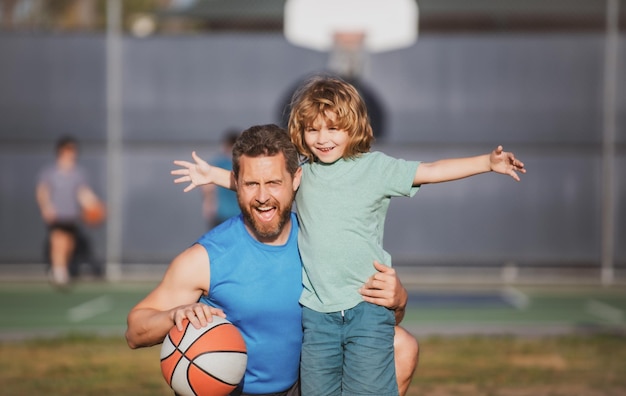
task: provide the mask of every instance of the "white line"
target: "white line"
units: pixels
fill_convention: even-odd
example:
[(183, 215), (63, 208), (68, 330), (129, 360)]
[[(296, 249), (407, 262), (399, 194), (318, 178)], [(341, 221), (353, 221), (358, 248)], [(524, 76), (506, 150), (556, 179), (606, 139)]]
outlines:
[(106, 295), (88, 301), (69, 309), (67, 313), (68, 319), (72, 322), (78, 322), (86, 320), (111, 310), (113, 306), (111, 297)]
[(530, 303), (530, 299), (527, 295), (515, 288), (510, 286), (508, 286), (503, 289), (502, 294), (502, 298), (507, 302), (519, 310), (524, 310), (528, 307)]
[(595, 300), (590, 300), (586, 302), (585, 307), (586, 312), (603, 320), (613, 323), (618, 324), (624, 322), (624, 312), (620, 309), (614, 307), (605, 303)]

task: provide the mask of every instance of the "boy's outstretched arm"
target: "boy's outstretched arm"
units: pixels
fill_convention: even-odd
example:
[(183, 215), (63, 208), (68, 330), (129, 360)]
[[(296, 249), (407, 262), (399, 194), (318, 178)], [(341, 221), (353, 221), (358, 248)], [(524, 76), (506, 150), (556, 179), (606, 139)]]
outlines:
[(514, 157), (513, 153), (503, 151), (503, 146), (499, 146), (489, 154), (472, 157), (448, 159), (444, 159), (429, 163), (423, 162), (418, 166), (414, 180), (413, 185), (417, 185), (450, 181), (464, 178), (475, 175), (492, 171), (510, 176), (517, 181), (521, 180), (516, 172), (527, 173), (523, 163)]
[(208, 163), (201, 158), (193, 150), (192, 155), (195, 163), (181, 160), (175, 160), (174, 163), (182, 168), (170, 171), (172, 175), (180, 176), (173, 181), (176, 183), (182, 183), (189, 182), (189, 185), (184, 189), (184, 193), (190, 191), (196, 187), (208, 184), (213, 184), (233, 190), (235, 189), (234, 179), (231, 172), (225, 169), (209, 165)]

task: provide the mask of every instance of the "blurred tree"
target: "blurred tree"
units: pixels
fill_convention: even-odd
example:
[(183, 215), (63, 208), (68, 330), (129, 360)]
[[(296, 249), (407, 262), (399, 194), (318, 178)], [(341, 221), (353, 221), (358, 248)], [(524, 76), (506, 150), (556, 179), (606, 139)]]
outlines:
[(17, 2), (18, 4), (19, 0), (0, 0), (0, 8), (1, 22), (1, 26), (3, 29), (10, 30), (14, 27), (14, 18)]
[[(0, 30), (43, 30), (66, 31), (101, 31), (105, 29), (106, 23), (106, 16), (107, 0), (0, 0)], [(167, 8), (178, 0), (140, 0), (126, 1), (122, 0), (125, 27), (129, 26), (137, 15), (151, 15)]]

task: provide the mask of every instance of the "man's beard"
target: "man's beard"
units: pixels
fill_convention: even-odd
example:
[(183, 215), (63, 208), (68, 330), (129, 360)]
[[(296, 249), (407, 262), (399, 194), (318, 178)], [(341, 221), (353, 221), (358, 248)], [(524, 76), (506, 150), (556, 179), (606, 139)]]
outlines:
[(254, 231), (258, 239), (271, 240), (279, 236), (287, 222), (289, 221), (291, 212), (290, 207), (285, 210), (275, 201), (273, 200), (269, 203), (261, 206), (272, 206), (276, 207), (277, 214), (274, 217), (271, 223), (259, 221), (252, 213), (252, 210), (255, 210), (256, 206), (250, 208), (250, 206), (240, 201), (239, 205), (245, 221)]

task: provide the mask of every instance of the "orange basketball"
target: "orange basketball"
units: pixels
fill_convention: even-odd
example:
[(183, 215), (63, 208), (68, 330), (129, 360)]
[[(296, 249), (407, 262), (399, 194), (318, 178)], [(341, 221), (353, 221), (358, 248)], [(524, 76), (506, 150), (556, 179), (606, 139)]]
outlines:
[(94, 204), (87, 206), (83, 208), (81, 217), (84, 223), (89, 226), (97, 226), (101, 224), (105, 220), (106, 216), (106, 210), (103, 204), (99, 203), (94, 203)]
[(242, 380), (245, 372), (247, 361), (247, 353), (244, 340), (237, 328), (227, 320), (213, 315), (213, 321), (200, 329), (195, 329), (186, 319), (183, 331), (179, 331), (174, 325), (163, 341), (160, 355), (162, 372), (167, 384), (180, 396), (225, 396), (230, 394)]

